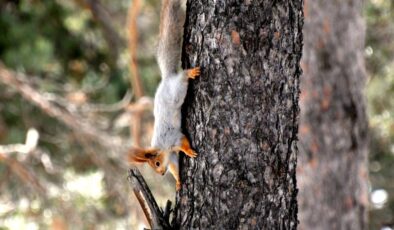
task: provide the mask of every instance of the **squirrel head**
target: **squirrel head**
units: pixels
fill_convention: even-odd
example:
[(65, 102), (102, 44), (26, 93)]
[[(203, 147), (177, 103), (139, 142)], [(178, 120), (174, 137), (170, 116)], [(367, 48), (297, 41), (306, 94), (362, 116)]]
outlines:
[(156, 173), (163, 175), (167, 172), (169, 160), (170, 153), (171, 152), (158, 149), (150, 148), (146, 149), (133, 147), (129, 151), (128, 158), (129, 162), (136, 163), (147, 163), (154, 169)]

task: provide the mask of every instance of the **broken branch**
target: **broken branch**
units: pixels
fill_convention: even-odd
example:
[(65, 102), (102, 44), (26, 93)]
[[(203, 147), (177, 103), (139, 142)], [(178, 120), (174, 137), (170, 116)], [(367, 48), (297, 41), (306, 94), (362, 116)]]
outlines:
[[(129, 171), (128, 179), (133, 187), (134, 195), (135, 193), (138, 201), (139, 201), (149, 223), (152, 229), (171, 229), (169, 222), (165, 217), (162, 211), (158, 206), (157, 203), (150, 190), (138, 169), (133, 166)], [(149, 215), (148, 212), (149, 209)]]

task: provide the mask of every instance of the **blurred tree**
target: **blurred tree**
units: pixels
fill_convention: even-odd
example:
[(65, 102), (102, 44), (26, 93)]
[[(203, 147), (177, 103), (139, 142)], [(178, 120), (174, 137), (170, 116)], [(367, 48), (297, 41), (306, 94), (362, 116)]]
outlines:
[(219, 1), (189, 1), (185, 31), (184, 54), (184, 67), (201, 66), (203, 75), (192, 83), (187, 99), (184, 115), (186, 129), (199, 156), (195, 159), (183, 158), (181, 170), (182, 188), (177, 198), (178, 204), (176, 223), (183, 229), (197, 228), (232, 229), (296, 229), (297, 225), (296, 181), (295, 176), (297, 145), (299, 75), (301, 71), (299, 65), (302, 48), (302, 1), (281, 2), (263, 1)]
[(302, 64), (304, 73), (301, 82), (301, 91), (300, 150), (297, 177), (299, 192), (300, 229), (367, 229), (368, 184), (367, 154), (368, 150), (367, 123), (363, 93), (366, 78), (364, 62), (364, 46), (365, 28), (361, 14), (363, 1), (356, 0), (336, 2), (320, 0), (305, 2), (304, 46)]
[(369, 123), (371, 131), (370, 162), (369, 167), (370, 171), (371, 191), (370, 229), (381, 229), (386, 226), (394, 228), (394, 188), (393, 184), (394, 172), (394, 102), (394, 2), (391, 0), (372, 0), (367, 2), (365, 9), (365, 13), (367, 21), (367, 31), (365, 52), (367, 60), (367, 69), (369, 73), (369, 78), (367, 90)]

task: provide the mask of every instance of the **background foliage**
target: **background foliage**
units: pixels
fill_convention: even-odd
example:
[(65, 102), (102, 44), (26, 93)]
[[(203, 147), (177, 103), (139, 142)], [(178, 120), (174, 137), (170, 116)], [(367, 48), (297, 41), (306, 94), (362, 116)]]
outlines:
[[(55, 100), (57, 104), (63, 103), (90, 119), (95, 120), (100, 130), (129, 140), (130, 113), (124, 108), (112, 111), (97, 112), (91, 111), (82, 113), (84, 107), (93, 106), (111, 105), (121, 100), (130, 87), (129, 78), (129, 55), (127, 47), (127, 17), (130, 1), (122, 1), (14, 0), (0, 0), (0, 61), (8, 68), (26, 74), (30, 83), (40, 92), (58, 96), (63, 101)], [(145, 220), (136, 203), (127, 183), (125, 170), (120, 172), (121, 178), (113, 178), (116, 173), (109, 173), (100, 165), (89, 151), (93, 151), (97, 154), (108, 154), (96, 146), (88, 149), (77, 140), (81, 138), (74, 131), (23, 98), (12, 89), (0, 83), (0, 145), (24, 143), (28, 128), (36, 128), (40, 134), (39, 149), (26, 155), (19, 153), (10, 153), (9, 158), (18, 160), (46, 191), (43, 191), (16, 174), (9, 162), (0, 159), (0, 228), (9, 229), (40, 229), (44, 228), (63, 229), (67, 226), (82, 229), (101, 227), (112, 228), (134, 229)], [(154, 43), (158, 26), (158, 1), (147, 1), (143, 6), (137, 22), (140, 30), (138, 60), (141, 76), (148, 96), (152, 96), (159, 80), (159, 76), (154, 57)], [(163, 199), (174, 193), (174, 185), (172, 179), (167, 178), (164, 186), (160, 185), (161, 178), (145, 170), (153, 188), (158, 188), (155, 194)], [(107, 14), (115, 34), (118, 38), (118, 49), (111, 44), (110, 35), (100, 16)], [(126, 203), (114, 194), (113, 187), (107, 180), (114, 180), (126, 198)], [(94, 5), (104, 8), (103, 12), (95, 12)], [(151, 115), (147, 121), (152, 122)], [(120, 159), (126, 158), (120, 155)]]
[(366, 91), (368, 102), (368, 108), (371, 138), (370, 155), (370, 164), (371, 198), (370, 225), (371, 229), (376, 229), (380, 227), (389, 226), (394, 227), (394, 140), (394, 2), (387, 0), (370, 0), (365, 8), (365, 14), (367, 25), (367, 36), (365, 52), (367, 69), (369, 74), (369, 80)]
[[(9, 68), (29, 76), (29, 81), (38, 91), (57, 95), (70, 105), (80, 109), (89, 105), (113, 104), (121, 100), (130, 87), (129, 78), (129, 54), (127, 48), (127, 17), (130, 1), (38, 0), (0, 0), (0, 61)], [(8, 157), (19, 160), (45, 189), (45, 194), (16, 175), (9, 163), (0, 159), (0, 229), (40, 229), (44, 228), (63, 229), (67, 225), (83, 229), (99, 227), (116, 228), (136, 228), (143, 217), (134, 202), (126, 182), (126, 172), (116, 181), (128, 199), (127, 204), (121, 203), (114, 194), (107, 180), (114, 180), (92, 156), (73, 131), (21, 97), (15, 90), (0, 83), (0, 145), (24, 143), (27, 130), (33, 127), (40, 133), (39, 148), (32, 153), (27, 154), (13, 153)], [(389, 0), (369, 0), (364, 7), (367, 26), (367, 36), (365, 52), (369, 79), (366, 91), (368, 99), (371, 134), (370, 165), (371, 197), (370, 224), (372, 230), (394, 224), (394, 111), (394, 2)], [(136, 59), (147, 96), (152, 97), (160, 78), (154, 56), (159, 20), (159, 1), (144, 1), (137, 22), (139, 32), (138, 49)], [(86, 113), (89, 119), (96, 121), (100, 130), (129, 139), (130, 114), (123, 108), (115, 111)], [(173, 196), (173, 179), (165, 177), (168, 182), (161, 182), (161, 178), (145, 170), (154, 191), (162, 200)], [(103, 22), (91, 6), (92, 2), (103, 7), (108, 15), (112, 26), (119, 39), (115, 47)], [(98, 154), (106, 154), (102, 149), (93, 147)], [(149, 129), (144, 129), (147, 137), (143, 140), (149, 140)], [(147, 123), (151, 122), (151, 117), (147, 116)]]

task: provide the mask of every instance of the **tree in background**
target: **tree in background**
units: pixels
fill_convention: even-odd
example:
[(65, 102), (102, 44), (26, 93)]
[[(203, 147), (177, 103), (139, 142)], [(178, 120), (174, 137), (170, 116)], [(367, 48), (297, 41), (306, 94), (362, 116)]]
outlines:
[(196, 159), (183, 159), (181, 170), (182, 189), (178, 195), (177, 224), (183, 229), (197, 228), (236, 229), (253, 229), (257, 228), (272, 229), (297, 229), (297, 213), (295, 169), (296, 165), (297, 143), (299, 76), (301, 72), (299, 65), (302, 48), (302, 1), (280, 2), (266, 1), (220, 1), (189, 1), (185, 30), (184, 53), (184, 67), (201, 66), (203, 75), (192, 83), (187, 98), (184, 114), (186, 131), (191, 136), (192, 145), (199, 154)]
[(369, 162), (370, 160), (369, 169), (370, 173), (371, 189), (370, 229), (377, 229), (385, 227), (389, 227), (394, 228), (394, 188), (393, 184), (394, 172), (394, 111), (394, 6), (394, 2), (387, 0), (378, 1), (376, 0), (367, 1), (365, 12), (367, 24), (366, 45), (365, 51), (367, 63), (367, 68), (369, 75), (367, 91), (368, 103), (368, 110), (371, 140)]
[(365, 26), (361, 15), (362, 11), (362, 0), (356, 0), (337, 2), (319, 0), (315, 1), (306, 1), (304, 8), (305, 15), (304, 38), (304, 48), (302, 64), (304, 73), (301, 82), (301, 91), (300, 150), (297, 177), (299, 192), (299, 209), (300, 229), (367, 229), (368, 190), (367, 186), (368, 180), (367, 157), (368, 150), (367, 121), (363, 92), (366, 78), (364, 62), (364, 48)]

